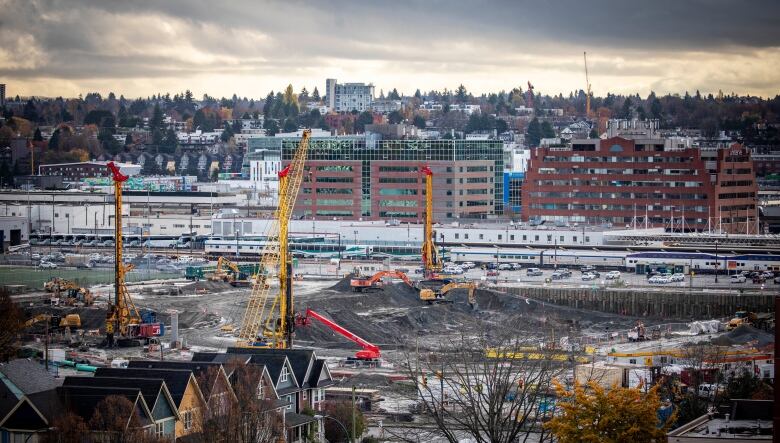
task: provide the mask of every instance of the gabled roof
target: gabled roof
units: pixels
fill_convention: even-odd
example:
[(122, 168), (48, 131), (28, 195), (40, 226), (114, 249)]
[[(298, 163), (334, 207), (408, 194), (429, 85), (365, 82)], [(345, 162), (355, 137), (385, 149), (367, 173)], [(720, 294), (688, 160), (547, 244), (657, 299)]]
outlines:
[(141, 425), (145, 426), (153, 422), (151, 410), (145, 402), (140, 389), (135, 388), (102, 387), (82, 386), (63, 386), (57, 389), (61, 399), (69, 411), (78, 415), (86, 421), (90, 420), (94, 414), (95, 410), (100, 402), (109, 396), (119, 396), (124, 397), (136, 406), (135, 410), (139, 410), (144, 414), (141, 418)]
[[(129, 363), (129, 368), (136, 369), (144, 368), (167, 369), (187, 369), (192, 371), (197, 380), (199, 377), (208, 375), (209, 368), (213, 367), (218, 368), (218, 373), (221, 373), (227, 379), (223, 366), (219, 363), (211, 362), (197, 362), (175, 361), (159, 361), (131, 360)], [(199, 384), (199, 388), (204, 396), (209, 396), (217, 380), (209, 380), (210, 385), (204, 386)], [(236, 395), (234, 394), (231, 389), (231, 394)]]
[(70, 386), (120, 388), (124, 388), (139, 389), (150, 411), (154, 410), (157, 400), (161, 394), (168, 399), (171, 404), (171, 409), (178, 419), (178, 412), (177, 403), (173, 401), (169, 391), (165, 383), (162, 379), (152, 379), (121, 377), (66, 377), (62, 386)]
[[(162, 369), (140, 368), (98, 368), (94, 377), (126, 377), (146, 379), (163, 379), (177, 407), (181, 405), (184, 395), (190, 380), (194, 380), (194, 376), (192, 371), (187, 369)], [(197, 393), (205, 403), (201, 392)]]
[(308, 382), (309, 387), (324, 387), (332, 384), (333, 383), (331, 374), (324, 359), (316, 359), (313, 364), (311, 372), (309, 377)]
[(42, 365), (34, 361), (27, 359), (16, 359), (0, 365), (0, 372), (24, 394), (31, 394), (54, 389), (60, 385), (59, 381), (52, 376)]
[[(303, 388), (308, 387), (309, 374), (316, 358), (314, 351), (309, 349), (259, 349), (231, 347), (227, 349), (227, 354), (249, 354), (254, 355), (253, 362), (262, 362), (263, 356), (274, 356), (283, 355), (287, 357), (299, 386)], [(271, 373), (273, 378), (273, 371)]]

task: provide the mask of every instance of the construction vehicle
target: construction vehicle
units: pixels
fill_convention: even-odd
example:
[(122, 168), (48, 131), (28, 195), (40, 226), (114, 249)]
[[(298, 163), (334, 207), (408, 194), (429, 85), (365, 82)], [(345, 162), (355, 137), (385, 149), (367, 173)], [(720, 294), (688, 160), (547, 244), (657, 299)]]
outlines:
[(756, 314), (752, 312), (746, 311), (737, 311), (734, 318), (733, 318), (727, 323), (726, 328), (727, 331), (731, 331), (743, 325), (754, 325), (757, 318)]
[(591, 99), (592, 95), (591, 86), (589, 79), (587, 61), (587, 53), (583, 52), (586, 81), (586, 118), (591, 118)]
[(355, 353), (356, 360), (375, 362), (379, 361), (381, 356), (381, 352), (379, 347), (369, 342), (330, 320), (308, 308), (304, 316), (296, 315), (295, 320), (296, 325), (301, 326), (308, 326), (311, 322), (311, 318), (315, 319), (333, 331), (358, 344), (363, 349)]
[(369, 277), (355, 277), (350, 280), (350, 285), (353, 291), (357, 292), (361, 292), (369, 290), (377, 290), (381, 289), (380, 283), (383, 278), (393, 278), (400, 279), (412, 288), (414, 286), (405, 273), (396, 270), (394, 271), (380, 271)]
[(23, 328), (28, 328), (40, 322), (47, 321), (49, 325), (61, 328), (72, 328), (76, 329), (81, 328), (81, 320), (79, 314), (68, 314), (61, 318), (57, 316), (53, 316), (50, 314), (39, 314), (29, 319), (23, 324)]
[(57, 277), (53, 277), (48, 281), (44, 283), (44, 290), (47, 292), (63, 292), (69, 289), (75, 289), (79, 287), (75, 282), (62, 278)]
[(475, 296), (476, 286), (475, 282), (453, 282), (446, 284), (437, 290), (426, 288), (420, 289), (420, 300), (429, 303), (427, 304), (440, 303), (450, 303), (451, 301), (446, 298), (446, 294), (452, 290), (457, 289), (468, 289), (468, 302), (471, 307), (474, 308), (476, 304), (476, 300)]
[(422, 248), (422, 256), (424, 277), (428, 279), (436, 278), (436, 274), (442, 270), (442, 262), (437, 248), (435, 242), (436, 233), (433, 229), (433, 172), (428, 166), (424, 166), (420, 171), (425, 174), (426, 194), (426, 206), (424, 230), (424, 236)]
[(125, 276), (133, 267), (124, 264), (122, 256), (123, 251), (122, 218), (122, 184), (128, 179), (112, 161), (106, 164), (111, 173), (114, 182), (115, 242), (115, 262), (114, 301), (110, 302), (106, 318), (106, 342), (110, 347), (116, 344), (120, 346), (141, 346), (140, 338), (148, 338), (150, 333), (157, 331), (158, 335), (162, 335), (163, 327), (160, 323), (152, 324), (144, 323), (140, 313), (133, 303), (126, 285)]
[[(304, 164), (308, 153), (311, 130), (303, 130), (302, 137), (289, 164), (279, 172), (279, 200), (274, 219), (265, 235), (265, 243), (260, 264), (260, 271), (255, 279), (238, 334), (237, 346), (242, 347), (292, 349), (295, 324), (292, 281), (292, 255), (289, 250), (288, 239), (289, 220), (293, 212), (299, 189), (303, 180)], [(270, 293), (270, 285), (267, 279), (278, 269), (279, 291), (274, 298)]]
[(248, 279), (249, 275), (245, 272), (236, 264), (224, 257), (219, 257), (214, 272), (207, 277), (209, 281), (220, 281), (229, 283), (233, 286), (237, 286), (248, 285), (249, 283)]
[[(62, 303), (70, 306), (74, 305), (78, 302), (83, 303), (84, 306), (92, 306), (94, 299), (90, 291), (86, 288), (77, 286), (78, 284), (70, 280), (55, 277), (44, 283), (44, 291), (53, 293), (50, 302), (58, 305)], [(64, 300), (61, 299), (64, 294)]]

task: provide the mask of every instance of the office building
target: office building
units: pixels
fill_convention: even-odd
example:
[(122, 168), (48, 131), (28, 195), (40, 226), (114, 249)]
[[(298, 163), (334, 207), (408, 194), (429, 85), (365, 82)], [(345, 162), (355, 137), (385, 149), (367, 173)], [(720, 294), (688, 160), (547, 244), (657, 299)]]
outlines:
[(374, 95), (374, 87), (372, 84), (358, 83), (347, 83), (341, 84), (337, 83), (336, 79), (326, 79), (326, 85), (327, 103), (330, 110), (337, 112), (351, 112), (355, 110), (359, 112), (363, 112), (371, 109)]

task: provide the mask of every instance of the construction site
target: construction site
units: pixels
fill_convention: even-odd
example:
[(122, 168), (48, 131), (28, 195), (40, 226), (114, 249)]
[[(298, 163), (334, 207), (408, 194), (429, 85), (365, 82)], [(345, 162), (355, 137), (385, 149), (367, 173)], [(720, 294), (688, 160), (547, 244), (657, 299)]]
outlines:
[[(432, 171), (424, 167), (421, 171), (426, 177), (427, 207), (420, 263), (381, 263), (353, 260), (331, 261), (331, 273), (321, 273), (321, 264), (293, 258), (288, 245), (288, 227), (303, 174), (309, 135), (305, 131), (294, 159), (280, 173), (280, 197), (275, 219), (265, 237), (260, 263), (238, 263), (225, 256), (205, 266), (188, 268), (185, 277), (128, 283), (126, 276), (134, 270), (131, 261), (122, 258), (122, 184), (127, 178), (110, 162), (115, 191), (116, 237), (113, 283), (82, 287), (67, 279), (51, 279), (40, 290), (14, 295), (24, 310), (23, 353), (39, 356), (64, 370), (94, 372), (100, 367), (122, 367), (122, 362), (137, 360), (191, 361), (198, 353), (217, 353), (232, 349), (314, 349), (325, 361), (338, 384), (330, 390), (336, 397), (344, 386), (378, 389), (376, 395), (389, 401), (368, 410), (374, 413), (407, 413), (410, 405), (400, 402), (392, 383), (409, 378), (403, 368), (413, 354), (428, 353), (465, 338), (515, 334), (532, 344), (524, 358), (556, 358), (573, 380), (599, 373), (601, 378), (634, 387), (664, 367), (686, 371), (669, 364), (687, 343), (708, 343), (721, 346), (756, 373), (772, 379), (774, 316), (771, 310), (773, 296), (767, 294), (722, 302), (720, 310), (689, 308), (683, 292), (657, 293), (621, 287), (569, 290), (504, 283), (483, 278), (473, 279), (453, 273), (439, 254), (432, 216)], [(422, 266), (421, 275), (401, 268), (407, 266)], [(532, 357), (534, 350), (547, 352), (546, 357)], [(638, 302), (633, 295), (651, 297)]]

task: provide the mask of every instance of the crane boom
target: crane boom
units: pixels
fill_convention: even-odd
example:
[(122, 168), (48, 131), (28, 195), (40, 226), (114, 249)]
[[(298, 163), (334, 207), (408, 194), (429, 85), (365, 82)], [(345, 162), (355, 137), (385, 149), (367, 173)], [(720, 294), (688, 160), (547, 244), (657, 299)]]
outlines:
[(437, 248), (435, 244), (435, 237), (436, 233), (433, 229), (433, 171), (427, 166), (423, 166), (420, 171), (425, 175), (426, 193), (425, 197), (426, 201), (425, 221), (424, 230), (425, 228), (422, 250), (422, 255), (424, 274), (426, 278), (433, 278), (434, 274), (442, 270), (442, 265)]
[(366, 288), (371, 288), (375, 287), (376, 283), (385, 277), (402, 279), (401, 280), (411, 287), (413, 287), (411, 280), (407, 277), (405, 273), (395, 270), (393, 271), (380, 271), (369, 277), (359, 277), (351, 279), (350, 284), (354, 291), (359, 292)]
[(314, 318), (332, 330), (359, 345), (363, 350), (356, 353), (356, 358), (363, 360), (376, 360), (380, 358), (381, 352), (379, 347), (358, 336), (345, 328), (319, 314), (311, 309), (307, 309), (306, 314), (303, 320), (298, 323), (308, 324), (307, 319)]
[[(294, 319), (291, 271), (292, 263), (288, 247), (288, 230), (290, 217), (293, 212), (299, 189), (303, 179), (304, 165), (309, 146), (310, 130), (304, 130), (299, 144), (289, 165), (279, 172), (279, 201), (274, 220), (266, 234), (266, 240), (261, 260), (260, 272), (253, 287), (238, 335), (238, 345), (245, 347), (270, 347), (286, 349), (292, 347), (292, 335), (294, 331)], [(280, 288), (270, 307), (266, 310), (270, 295), (270, 285), (268, 281), (271, 272), (278, 269)], [(263, 343), (264, 338), (271, 339), (271, 343)]]
[(589, 118), (591, 117), (591, 85), (589, 79), (587, 61), (587, 54), (585, 51), (583, 54), (584, 58), (584, 62), (586, 81), (586, 117)]

